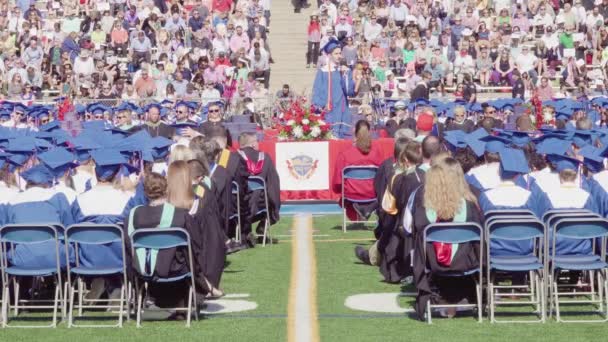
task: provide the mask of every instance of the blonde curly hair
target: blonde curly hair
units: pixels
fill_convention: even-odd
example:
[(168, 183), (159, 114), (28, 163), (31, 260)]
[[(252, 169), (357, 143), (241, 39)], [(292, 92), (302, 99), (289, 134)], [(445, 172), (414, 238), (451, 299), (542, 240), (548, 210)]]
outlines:
[(424, 193), (424, 207), (433, 210), (437, 213), (437, 218), (443, 220), (450, 220), (454, 218), (461, 206), (463, 199), (469, 201), (476, 202), (476, 198), (471, 192), (469, 187), (465, 180), (462, 168), (456, 159), (442, 154), (434, 158), (431, 164), (432, 165), (426, 175)]

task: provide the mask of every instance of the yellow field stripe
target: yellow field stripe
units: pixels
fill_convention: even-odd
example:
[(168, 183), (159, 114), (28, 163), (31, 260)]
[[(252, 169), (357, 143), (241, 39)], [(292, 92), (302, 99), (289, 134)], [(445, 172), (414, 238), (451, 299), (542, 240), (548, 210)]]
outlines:
[(316, 294), (316, 265), (314, 243), (312, 236), (312, 215), (297, 215), (294, 220), (294, 238), (292, 241), (292, 266), (290, 288), (289, 292), (287, 328), (288, 328), (288, 342), (315, 342), (319, 341), (318, 315), (317, 311)]

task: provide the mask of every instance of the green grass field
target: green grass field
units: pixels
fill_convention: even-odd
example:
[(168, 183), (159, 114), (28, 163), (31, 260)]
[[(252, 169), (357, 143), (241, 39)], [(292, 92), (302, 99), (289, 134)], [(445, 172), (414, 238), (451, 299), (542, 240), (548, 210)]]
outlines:
[[(605, 324), (558, 324), (551, 321), (545, 325), (503, 324), (492, 325), (486, 320), (480, 325), (470, 316), (464, 316), (449, 320), (435, 319), (431, 326), (413, 319), (404, 314), (384, 314), (355, 311), (343, 306), (347, 296), (363, 293), (400, 292), (400, 286), (383, 283), (377, 268), (361, 265), (354, 256), (353, 249), (358, 244), (371, 244), (372, 230), (352, 230), (343, 235), (340, 226), (340, 216), (325, 217), (315, 217), (313, 222), (317, 267), (317, 301), (320, 337), (322, 341), (401, 341), (418, 339), (436, 341), (603, 341), (608, 330)], [(0, 341), (109, 341), (188, 341), (192, 340), (209, 341), (285, 341), (287, 337), (287, 312), (291, 262), (291, 248), (290, 237), (292, 222), (291, 218), (285, 218), (273, 228), (273, 234), (280, 239), (279, 243), (266, 248), (258, 247), (231, 255), (221, 284), (227, 294), (249, 294), (247, 300), (256, 302), (258, 307), (254, 310), (228, 314), (208, 316), (193, 324), (192, 328), (186, 329), (183, 322), (144, 322), (141, 329), (136, 328), (134, 322), (126, 323), (122, 329), (68, 329), (64, 322), (56, 329), (0, 329)], [(411, 302), (411, 298), (401, 298), (400, 305), (406, 307)]]

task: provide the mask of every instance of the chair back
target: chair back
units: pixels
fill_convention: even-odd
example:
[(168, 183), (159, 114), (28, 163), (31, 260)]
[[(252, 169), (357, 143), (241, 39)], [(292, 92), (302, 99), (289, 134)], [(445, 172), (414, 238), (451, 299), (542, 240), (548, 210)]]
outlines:
[(249, 191), (264, 190), (266, 189), (266, 185), (264, 180), (262, 177), (256, 176), (250, 176), (248, 179), (248, 185)]
[(157, 250), (161, 250), (179, 247), (189, 247), (190, 243), (190, 237), (187, 231), (181, 228), (146, 228), (142, 229), (136, 229), (131, 235), (132, 247), (135, 249), (141, 248)]
[(452, 243), (461, 243), (477, 241), (482, 241), (482, 228), (479, 224), (471, 222), (456, 223), (454, 222), (449, 222), (447, 223), (432, 223), (425, 227), (423, 236), (425, 243), (431, 242)]
[(601, 218), (585, 218), (571, 217), (569, 218), (563, 218), (556, 222), (554, 227), (556, 236), (572, 239), (581, 240), (587, 239), (602, 238), (608, 236), (608, 220)]
[(484, 216), (486, 221), (490, 220), (495, 217), (500, 217), (508, 215), (509, 216), (535, 216), (533, 212), (529, 210), (525, 209), (502, 209), (498, 210), (488, 210), (485, 214)]
[(8, 225), (0, 228), (0, 242), (4, 243), (25, 244), (33, 244), (56, 240), (57, 240), (59, 236), (56, 228), (52, 225), (23, 225), (17, 224), (15, 225)]
[(368, 165), (366, 166), (349, 166), (345, 167), (342, 171), (343, 180), (349, 179), (356, 180), (373, 180), (378, 170), (378, 167), (373, 165)]
[(551, 209), (553, 210), (549, 210), (543, 215), (542, 220), (544, 222), (550, 227), (549, 222), (551, 220), (556, 216), (567, 216), (577, 214), (588, 214), (597, 215), (590, 211), (585, 209)]
[(123, 242), (123, 231), (119, 226), (107, 224), (77, 224), (69, 227), (66, 231), (66, 243), (71, 243), (95, 245), (100, 245), (118, 242)]
[(513, 218), (502, 219), (498, 218), (489, 223), (486, 227), (486, 233), (489, 240), (495, 239), (498, 240), (506, 240), (515, 241), (530, 240), (538, 238), (543, 238), (545, 234), (545, 226), (542, 222), (535, 218), (531, 218), (521, 217), (522, 218), (511, 219)]
[(231, 185), (231, 193), (238, 196), (238, 195), (240, 191), (238, 183), (237, 184), (234, 180)]

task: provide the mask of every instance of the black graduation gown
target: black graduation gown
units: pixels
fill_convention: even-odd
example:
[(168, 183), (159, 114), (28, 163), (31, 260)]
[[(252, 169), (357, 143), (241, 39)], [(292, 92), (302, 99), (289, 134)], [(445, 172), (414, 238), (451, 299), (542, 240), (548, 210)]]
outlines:
[[(188, 254), (186, 248), (172, 248), (159, 251), (156, 262), (154, 275), (161, 278), (176, 277), (182, 275), (190, 271), (188, 263)], [(188, 289), (185, 282), (179, 283), (150, 283), (149, 288), (151, 296), (159, 307), (168, 307), (181, 305), (187, 301)], [(133, 219), (133, 226), (135, 230), (142, 228), (152, 228), (158, 226), (162, 217), (163, 206), (143, 206), (135, 208)], [(184, 209), (175, 208), (174, 215), (171, 226), (177, 228), (185, 228), (191, 235), (192, 242), (194, 248), (194, 237), (188, 227), (187, 222), (189, 219), (188, 211)], [(130, 239), (127, 239), (127, 244), (126, 248), (129, 261), (128, 264), (135, 268), (139, 267), (131, 254)], [(129, 218), (127, 215), (124, 226), (126, 230), (129, 225)]]
[(471, 120), (467, 119), (465, 119), (462, 123), (458, 123), (451, 119), (449, 119), (445, 126), (445, 131), (460, 130), (466, 133), (469, 133), (475, 130), (475, 125)]
[(382, 256), (379, 269), (386, 282), (391, 283), (397, 283), (406, 277), (412, 275), (411, 258), (410, 252), (413, 247), (413, 242), (412, 235), (407, 234), (403, 228), (403, 215), (405, 211), (409, 197), (424, 181), (425, 173), (422, 169), (417, 168), (410, 172), (403, 173), (397, 176), (393, 182), (392, 187), (388, 189), (395, 198), (398, 211), (395, 215), (385, 214), (381, 227), (381, 232), (378, 244), (378, 251)]
[[(261, 172), (257, 176), (262, 177), (266, 183), (268, 195), (268, 201), (270, 221), (271, 225), (279, 221), (280, 199), (280, 184), (279, 177), (274, 164), (270, 156), (263, 152), (264, 154), (264, 164)], [(255, 216), (257, 212), (264, 207), (264, 197), (261, 190), (251, 191), (250, 190), (248, 199), (250, 215), (249, 216), (250, 222), (253, 222), (264, 219), (264, 217)], [(260, 152), (250, 147), (245, 147), (242, 150), (250, 161), (257, 162), (259, 157)]]
[(198, 128), (198, 132), (206, 136), (210, 136), (213, 131), (215, 127), (220, 126), (226, 129), (227, 133), (227, 144), (228, 146), (232, 146), (232, 139), (231, 135), (229, 131), (224, 125), (224, 120), (216, 122), (207, 121), (203, 122)]
[[(245, 160), (236, 152), (225, 150), (223, 150), (229, 153), (228, 160), (225, 167), (227, 173), (226, 184), (226, 189), (229, 189), (230, 197), (229, 207), (228, 211), (230, 216), (237, 213), (237, 202), (236, 195), (232, 195), (232, 183), (233, 181), (237, 183), (239, 187), (241, 223), (242, 223), (241, 231), (245, 235), (251, 232), (251, 223), (246, 221), (249, 216), (248, 191), (247, 180), (249, 176), (247, 169)], [(234, 238), (236, 234), (236, 226), (238, 222), (236, 219), (229, 222), (228, 236)], [(218, 168), (224, 168), (223, 166), (219, 165)]]
[[(475, 290), (474, 283), (471, 278), (445, 278), (434, 276), (432, 272), (446, 272), (451, 271), (458, 272), (467, 271), (479, 267), (479, 243), (459, 243), (458, 249), (451, 262), (449, 268), (438, 263), (432, 244), (427, 245), (426, 265), (421, 254), (423, 250), (423, 230), (430, 223), (426, 215), (426, 209), (423, 204), (424, 190), (422, 186), (416, 193), (412, 212), (415, 249), (413, 264), (414, 268), (414, 282), (418, 291), (415, 306), (419, 319), (423, 320), (426, 312), (426, 306), (429, 299), (436, 303), (442, 300), (452, 303), (456, 303), (465, 297), (471, 302), (475, 302)], [(477, 204), (467, 201), (467, 222), (475, 222), (481, 224), (481, 216)]]
[(166, 124), (161, 122), (158, 126), (152, 126), (147, 124), (141, 125), (141, 129), (145, 130), (149, 133), (151, 137), (155, 137), (160, 136), (170, 139), (174, 137), (176, 133), (174, 128)]
[(232, 200), (231, 187), (231, 183), (228, 183), (229, 175), (227, 170), (223, 167), (217, 166), (211, 175), (212, 186), (212, 190), (217, 200), (217, 204), (221, 227), (228, 234), (229, 220), (231, 205), (230, 201)]
[(429, 100), (430, 95), (429, 94), (429, 89), (425, 82), (421, 82), (412, 90), (411, 95), (410, 97), (411, 101), (415, 101), (421, 99)]
[[(378, 170), (374, 179), (374, 187), (377, 199), (377, 203), (381, 204), (384, 193), (391, 180), (394, 173), (394, 160), (392, 157), (387, 159), (379, 166)], [(388, 214), (383, 210), (380, 204), (377, 209), (378, 221), (378, 227), (373, 231), (377, 240), (380, 237), (381, 233), (382, 222), (384, 218), (384, 216)]]
[(205, 284), (203, 276), (216, 288), (218, 289), (225, 264), (226, 258), (226, 237), (221, 223), (222, 221), (219, 213), (218, 200), (213, 192), (206, 188), (202, 198), (199, 198), (197, 211), (188, 219), (188, 228), (192, 236), (193, 252), (196, 265), (197, 266), (195, 276), (198, 285), (205, 290), (209, 290)]

